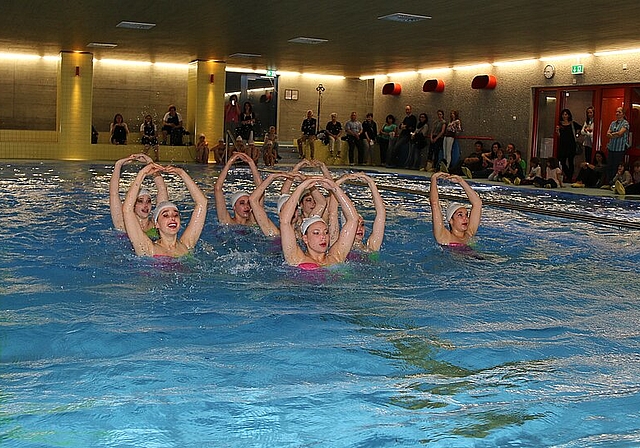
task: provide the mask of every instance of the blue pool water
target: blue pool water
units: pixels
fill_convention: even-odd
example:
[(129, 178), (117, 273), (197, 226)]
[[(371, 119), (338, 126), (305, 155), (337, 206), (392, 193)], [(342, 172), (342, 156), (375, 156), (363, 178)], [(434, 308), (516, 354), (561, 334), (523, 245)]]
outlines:
[[(0, 232), (0, 445), (10, 447), (597, 447), (634, 447), (640, 445), (640, 352), (638, 264), (640, 231), (487, 206), (475, 249), (481, 258), (445, 252), (433, 243), (427, 196), (383, 189), (388, 209), (387, 233), (380, 259), (346, 264), (321, 273), (303, 273), (284, 266), (277, 246), (256, 232), (218, 227), (212, 204), (203, 237), (192, 260), (162, 264), (133, 256), (128, 241), (112, 229), (108, 208), (108, 181), (113, 166), (103, 164), (3, 162), (0, 166), (0, 202), (4, 216)], [(530, 206), (553, 207), (639, 219), (637, 205), (606, 198), (600, 207), (583, 198), (529, 194), (478, 186), (484, 199), (527, 202)], [(190, 172), (211, 199), (217, 173), (212, 167), (188, 166)], [(429, 190), (425, 180), (378, 175), (379, 184)], [(351, 185), (347, 188), (370, 225), (373, 207), (365, 190)], [(187, 215), (191, 203), (179, 182), (171, 182), (170, 195)], [(230, 178), (236, 186), (249, 185), (241, 169)], [(133, 178), (131, 170), (123, 175), (123, 186)], [(277, 197), (272, 193), (266, 203), (273, 207)]]

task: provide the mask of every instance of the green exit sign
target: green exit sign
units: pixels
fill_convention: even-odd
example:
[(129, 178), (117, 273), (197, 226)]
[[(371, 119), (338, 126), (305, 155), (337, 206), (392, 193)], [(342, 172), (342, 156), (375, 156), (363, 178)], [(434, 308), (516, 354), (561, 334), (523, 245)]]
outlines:
[(580, 74), (584, 74), (584, 65), (580, 64), (576, 65), (572, 65), (571, 68), (571, 73), (574, 75)]
[(267, 70), (266, 72), (266, 76), (269, 77), (276, 77), (276, 70)]

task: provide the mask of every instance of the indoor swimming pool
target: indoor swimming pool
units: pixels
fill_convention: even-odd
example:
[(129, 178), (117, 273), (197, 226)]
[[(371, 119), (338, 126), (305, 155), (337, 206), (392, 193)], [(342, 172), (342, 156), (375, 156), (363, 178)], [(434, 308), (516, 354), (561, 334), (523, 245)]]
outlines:
[[(233, 229), (217, 225), (212, 191), (218, 172), (212, 165), (185, 167), (210, 199), (206, 228), (192, 258), (165, 263), (133, 256), (128, 239), (112, 229), (108, 206), (108, 186), (113, 164), (104, 163), (3, 161), (0, 165), (0, 202), (4, 216), (0, 234), (0, 445), (8, 447), (363, 447), (637, 447), (640, 443), (640, 318), (638, 273), (640, 229), (602, 224), (600, 217), (640, 223), (638, 203), (612, 198), (597, 199), (557, 192), (474, 185), (486, 204), (473, 256), (443, 251), (432, 239), (427, 179), (376, 173), (388, 209), (385, 239), (380, 256), (312, 273), (284, 266), (278, 244), (252, 229)], [(349, 184), (346, 189), (370, 227), (374, 211), (368, 190)], [(192, 202), (181, 182), (168, 180), (170, 195), (187, 218)], [(571, 211), (585, 220), (527, 211), (508, 203), (524, 205), (529, 209)], [(237, 189), (251, 185), (246, 171), (240, 167), (228, 179)], [(266, 200), (268, 211), (274, 211), (277, 194), (273, 191)], [(123, 174), (122, 190), (133, 179), (133, 169)], [(452, 185), (445, 188), (444, 199), (460, 192)]]

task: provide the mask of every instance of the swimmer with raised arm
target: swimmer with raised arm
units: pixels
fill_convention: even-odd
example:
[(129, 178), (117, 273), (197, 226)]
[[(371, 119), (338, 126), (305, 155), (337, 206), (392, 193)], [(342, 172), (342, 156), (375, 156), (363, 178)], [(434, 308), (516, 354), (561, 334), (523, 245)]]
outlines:
[[(287, 264), (305, 269), (314, 269), (344, 262), (353, 245), (358, 223), (357, 214), (352, 202), (337, 184), (331, 179), (317, 177), (305, 180), (299, 185), (282, 207), (280, 214), (280, 227), (282, 250)], [(314, 216), (303, 221), (301, 227), (302, 238), (308, 250), (303, 251), (298, 243), (294, 226), (292, 222), (300, 198), (307, 189), (320, 185), (335, 196), (342, 208), (346, 220), (335, 243), (329, 247), (329, 233), (328, 226), (320, 216)]]
[[(327, 209), (327, 201), (324, 195), (316, 188), (312, 187), (302, 194), (300, 201), (300, 210), (301, 220), (313, 216), (318, 216), (325, 217), (325, 213)], [(296, 177), (285, 180), (280, 193), (286, 194), (290, 194), (294, 178), (300, 178), (305, 179), (307, 176), (300, 172), (300, 169), (306, 166), (319, 168), (325, 177), (333, 179), (325, 164), (322, 162), (314, 160), (302, 159), (291, 171)]]
[(251, 193), (244, 191), (236, 191), (231, 197), (231, 206), (233, 213), (233, 217), (227, 209), (223, 186), (229, 171), (233, 164), (240, 160), (247, 163), (252, 173), (256, 188), (261, 184), (262, 180), (259, 172), (254, 162), (248, 155), (241, 152), (235, 152), (229, 159), (227, 163), (221, 171), (215, 185), (214, 192), (217, 216), (220, 224), (235, 225), (255, 225), (256, 221), (252, 211), (249, 198)]
[[(126, 195), (123, 207), (125, 225), (136, 254), (140, 256), (161, 257), (179, 257), (189, 254), (194, 248), (200, 236), (205, 223), (208, 202), (205, 196), (189, 175), (181, 168), (170, 166), (162, 166), (154, 163), (150, 163), (141, 169)], [(137, 216), (134, 211), (134, 205), (144, 179), (148, 175), (153, 175), (157, 173), (175, 174), (180, 177), (184, 183), (195, 203), (191, 218), (183, 234), (178, 238), (181, 223), (180, 214), (176, 205), (168, 201), (159, 203), (154, 210), (153, 220), (159, 234), (159, 240), (153, 241), (145, 234), (137, 223)]]
[[(255, 220), (265, 236), (274, 237), (280, 235), (280, 229), (269, 217), (266, 212), (264, 206), (264, 196), (267, 188), (275, 181), (281, 179), (292, 180), (297, 176), (291, 173), (283, 172), (279, 173), (273, 173), (263, 180), (261, 184), (252, 192), (249, 198), (250, 204)], [(283, 204), (292, 195), (288, 194), (282, 194), (278, 201), (278, 214)], [(296, 216), (293, 219), (295, 222)]]
[[(122, 167), (130, 163), (139, 162), (148, 164), (153, 162), (151, 158), (145, 154), (133, 154), (117, 161), (114, 166), (114, 170), (110, 182), (110, 211), (114, 227), (118, 230), (125, 231), (125, 225), (123, 213), (123, 203), (120, 198), (119, 188), (119, 184)], [(149, 236), (153, 238), (157, 238), (157, 232), (150, 214), (152, 207), (152, 201), (150, 193), (147, 189), (141, 188), (136, 199), (134, 210), (139, 222), (140, 227)], [(168, 196), (166, 184), (163, 179), (161, 174), (157, 173), (153, 178), (155, 184), (157, 189), (157, 203), (168, 201)]]
[[(467, 246), (473, 237), (477, 232), (480, 223), (482, 211), (482, 202), (479, 196), (468, 184), (464, 179), (457, 175), (452, 175), (442, 172), (436, 172), (431, 176), (430, 195), (430, 202), (432, 213), (433, 232), (437, 243), (443, 246)], [(446, 214), (446, 219), (450, 229), (445, 228), (442, 210), (439, 199), (438, 186), (437, 182), (441, 177), (461, 186), (465, 192), (471, 204), (471, 209), (469, 213), (464, 204), (453, 202), (447, 207)]]
[[(358, 251), (370, 253), (379, 252), (383, 241), (386, 221), (386, 208), (382, 198), (373, 179), (362, 172), (347, 174), (335, 181), (339, 186), (346, 181), (351, 180), (359, 180), (365, 182), (368, 186), (371, 192), (376, 214), (371, 233), (366, 241), (364, 240), (366, 231), (363, 217), (358, 213), (358, 225), (353, 248)], [(338, 221), (338, 209), (336, 200), (332, 197), (329, 202), (329, 226), (331, 229), (332, 242), (336, 237), (339, 230)]]

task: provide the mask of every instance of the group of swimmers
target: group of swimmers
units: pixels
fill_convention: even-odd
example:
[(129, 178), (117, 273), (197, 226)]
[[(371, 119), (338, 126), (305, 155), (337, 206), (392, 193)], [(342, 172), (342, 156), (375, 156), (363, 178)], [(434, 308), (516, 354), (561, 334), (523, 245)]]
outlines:
[[(245, 153), (237, 152), (231, 156), (217, 178), (214, 189), (215, 206), (219, 223), (225, 225), (258, 226), (265, 236), (280, 238), (283, 255), (287, 264), (305, 269), (315, 269), (344, 262), (354, 253), (374, 253), (379, 251), (383, 242), (386, 218), (385, 204), (373, 179), (363, 172), (349, 173), (335, 179), (322, 161), (304, 159), (289, 171), (273, 172), (263, 180), (253, 159)], [(181, 168), (156, 164), (147, 154), (134, 154), (116, 162), (110, 185), (110, 205), (112, 220), (116, 229), (126, 232), (137, 255), (156, 257), (181, 257), (191, 252), (199, 239), (205, 223), (208, 200), (190, 176)], [(436, 241), (443, 246), (466, 246), (478, 231), (483, 201), (461, 176), (438, 172), (431, 177), (430, 203), (432, 208), (433, 231)], [(181, 178), (195, 203), (191, 219), (180, 237), (181, 217), (177, 206), (169, 200), (164, 175), (173, 175)], [(375, 211), (375, 217), (370, 235), (365, 241), (365, 222), (341, 186), (346, 182), (366, 186), (370, 191)], [(234, 191), (230, 197), (231, 209), (227, 208), (224, 185), (231, 168), (237, 165), (246, 166), (252, 174), (254, 186), (253, 191)], [(471, 212), (461, 203), (450, 203), (443, 216), (438, 193), (438, 182), (441, 178), (462, 186), (471, 204)], [(119, 191), (120, 174), (123, 166), (135, 162), (144, 163), (129, 188), (122, 203)], [(264, 206), (265, 193), (277, 180), (281, 185), (277, 204), (278, 226), (269, 216)], [(157, 190), (157, 204), (153, 212), (151, 193), (143, 185), (147, 177), (152, 178)]]

